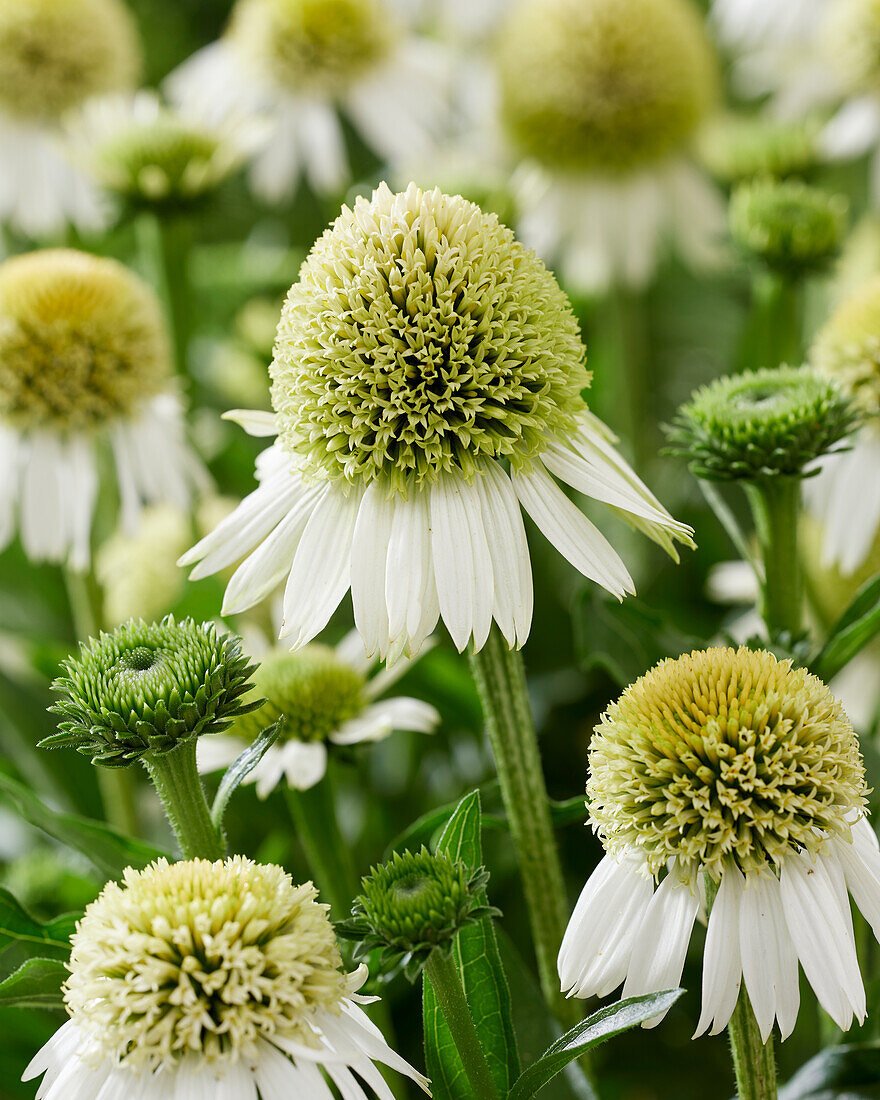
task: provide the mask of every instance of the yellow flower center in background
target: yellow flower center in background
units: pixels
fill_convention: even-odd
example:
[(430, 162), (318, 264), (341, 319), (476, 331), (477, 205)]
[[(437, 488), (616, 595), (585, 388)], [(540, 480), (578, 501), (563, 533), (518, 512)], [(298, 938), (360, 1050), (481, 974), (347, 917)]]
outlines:
[(874, 278), (841, 303), (818, 334), (811, 351), (811, 360), (821, 369), (836, 377), (846, 389), (870, 415), (880, 413), (880, 278)]
[(90, 97), (135, 85), (140, 69), (140, 49), (133, 17), (121, 0), (0, 0), (0, 109), (15, 116), (56, 119), (64, 112)]

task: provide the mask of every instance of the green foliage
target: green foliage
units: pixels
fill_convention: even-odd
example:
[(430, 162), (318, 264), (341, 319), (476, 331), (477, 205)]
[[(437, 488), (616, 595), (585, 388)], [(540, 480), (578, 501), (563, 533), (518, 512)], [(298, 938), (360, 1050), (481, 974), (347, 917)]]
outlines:
[(63, 1010), (63, 999), (61, 987), (68, 975), (67, 967), (59, 960), (48, 958), (30, 958), (0, 983), (0, 1007), (13, 1007), (21, 1009), (54, 1009)]
[(828, 681), (834, 677), (880, 633), (880, 577), (875, 577), (860, 588), (850, 605), (833, 626), (819, 651), (810, 663), (811, 670), (821, 679)]

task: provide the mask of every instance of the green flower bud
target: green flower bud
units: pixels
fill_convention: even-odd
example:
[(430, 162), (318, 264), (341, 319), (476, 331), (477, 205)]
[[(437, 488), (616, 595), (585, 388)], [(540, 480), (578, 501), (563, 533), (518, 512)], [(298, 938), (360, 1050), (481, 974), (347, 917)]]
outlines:
[(193, 738), (226, 729), (235, 717), (261, 706), (262, 699), (244, 701), (255, 668), (242, 653), (239, 637), (220, 634), (212, 624), (187, 619), (177, 623), (170, 615), (157, 624), (134, 619), (81, 645), (79, 656), (70, 658), (64, 665), (65, 675), (54, 681), (53, 688), (61, 697), (51, 710), (60, 715), (59, 732), (40, 742), (42, 748), (72, 747), (91, 757), (94, 764), (111, 767), (127, 766), (148, 754), (162, 754)]
[(733, 241), (746, 256), (756, 260), (774, 272), (791, 277), (825, 268), (839, 251), (847, 227), (848, 201), (843, 195), (833, 195), (795, 180), (781, 181), (762, 179), (740, 185), (732, 195), (729, 211), (729, 228)]
[(772, 177), (778, 179), (807, 174), (819, 161), (818, 127), (814, 120), (782, 120), (762, 114), (753, 116), (731, 115), (722, 116), (706, 127), (700, 137), (699, 152), (708, 169), (721, 181), (732, 184), (758, 177)]
[(672, 452), (690, 459), (690, 468), (697, 477), (716, 481), (735, 480), (752, 481), (781, 476), (804, 476), (807, 465), (832, 450), (857, 427), (861, 414), (835, 381), (808, 368), (779, 367), (719, 379), (697, 390), (679, 412), (673, 427), (668, 430)]
[(355, 950), (356, 958), (381, 948), (381, 962), (388, 966), (400, 965), (409, 979), (414, 980), (434, 950), (451, 951), (453, 937), (464, 927), (488, 916), (498, 915), (498, 911), (488, 905), (485, 890), (489, 875), (485, 868), (474, 869), (439, 854), (432, 854), (424, 845), (419, 853), (394, 853), (387, 863), (372, 868), (370, 875), (361, 880), (362, 893), (352, 905), (352, 918), (337, 929), (340, 934), (360, 941)]

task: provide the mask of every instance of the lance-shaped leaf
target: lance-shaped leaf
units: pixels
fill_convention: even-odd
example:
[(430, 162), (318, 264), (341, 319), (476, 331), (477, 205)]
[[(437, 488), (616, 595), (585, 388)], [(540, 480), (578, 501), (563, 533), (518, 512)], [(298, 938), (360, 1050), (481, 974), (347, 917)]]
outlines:
[(818, 677), (826, 682), (836, 675), (880, 632), (880, 577), (875, 577), (860, 589), (845, 612), (832, 628), (823, 646), (811, 663), (811, 669)]
[(62, 984), (68, 976), (68, 970), (60, 960), (45, 958), (33, 958), (28, 960), (4, 980), (0, 982), (0, 1008), (15, 1007), (20, 1008), (63, 1009)]
[(33, 953), (46, 954), (61, 954), (66, 958), (70, 951), (69, 939), (75, 929), (76, 922), (80, 915), (76, 913), (65, 914), (45, 923), (31, 916), (8, 890), (0, 888), (0, 953), (14, 943), (20, 944)]
[(211, 818), (216, 829), (221, 830), (227, 806), (232, 795), (251, 771), (253, 770), (280, 735), (285, 719), (282, 714), (278, 720), (268, 727), (233, 761), (224, 774), (217, 791), (211, 810)]

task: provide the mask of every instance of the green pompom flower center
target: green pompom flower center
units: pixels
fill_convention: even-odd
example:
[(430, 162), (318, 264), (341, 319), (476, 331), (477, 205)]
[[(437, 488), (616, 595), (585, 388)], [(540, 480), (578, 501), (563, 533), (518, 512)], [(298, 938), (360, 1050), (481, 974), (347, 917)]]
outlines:
[(604, 714), (591, 743), (587, 789), (591, 822), (608, 850), (638, 849), (655, 875), (673, 859), (686, 874), (706, 870), (717, 880), (724, 866), (734, 864), (745, 872), (783, 863), (787, 854), (800, 849), (815, 851), (825, 834), (847, 835), (851, 815), (865, 803), (866, 785), (857, 738), (839, 703), (819, 679), (767, 652), (714, 648), (662, 662), (638, 680)]
[(819, 333), (810, 352), (815, 365), (840, 382), (847, 393), (851, 394), (865, 412), (872, 416), (880, 413), (880, 277), (867, 282), (864, 287), (843, 301)]
[(806, 173), (816, 165), (819, 156), (818, 127), (813, 121), (781, 120), (763, 115), (741, 117), (729, 116), (720, 118), (702, 132), (699, 145), (702, 156), (710, 172), (727, 182), (735, 183), (757, 177), (785, 178)]
[(271, 1039), (275, 1034), (313, 1048), (317, 1043), (309, 1021), (317, 1009), (337, 1013), (346, 989), (335, 933), (311, 883), (296, 887), (283, 869), (236, 856), (223, 862), (185, 861), (169, 865), (163, 859), (142, 871), (127, 869), (121, 886), (111, 882), (87, 909), (74, 934), (65, 999), (72, 1017), (88, 1034), (102, 1055), (143, 1072), (173, 1066), (193, 1050), (208, 1064), (243, 1056), (261, 1036)]
[(684, 148), (716, 98), (716, 62), (698, 12), (683, 0), (528, 0), (514, 10), (501, 37), (499, 58), (503, 120), (514, 141), (528, 155), (553, 168), (581, 171), (620, 172), (655, 162)]
[(56, 120), (66, 111), (90, 97), (128, 87), (135, 82), (139, 68), (139, 53), (134, 23), (122, 0), (0, 0), (0, 109), (15, 116)]
[(285, 720), (280, 733), (280, 739), (310, 742), (325, 740), (345, 723), (359, 714), (365, 706), (365, 677), (354, 668), (340, 660), (331, 648), (318, 644), (311, 644), (296, 651), (276, 650), (265, 657), (254, 675), (253, 697), (266, 699), (260, 708), (239, 719), (234, 731), (251, 740), (268, 726), (283, 716)]
[(344, 212), (314, 246), (285, 302), (275, 344), (272, 395), (283, 445), (302, 459), (306, 469), (323, 477), (367, 483), (380, 475), (402, 490), (409, 480), (432, 480), (442, 471), (471, 473), (482, 458), (504, 458), (520, 462), (543, 449), (546, 431), (567, 431), (582, 404), (581, 392), (589, 383), (578, 326), (570, 306), (551, 273), (497, 219), (466, 200), (411, 186), (396, 196), (383, 184), (369, 201), (362, 199)]
[(339, 94), (365, 74), (370, 72), (389, 55), (397, 36), (397, 27), (383, 0), (239, 0), (234, 10), (228, 33), (231, 40), (263, 67), (278, 84), (293, 91)]
[(211, 172), (212, 162), (218, 153), (220, 142), (217, 136), (205, 130), (201, 130), (167, 112), (150, 123), (133, 125), (99, 147), (96, 153), (96, 168), (106, 183), (121, 194), (155, 200), (192, 197), (214, 184), (224, 173)]
[(166, 387), (171, 368), (169, 342), (159, 304), (151, 289), (119, 262), (60, 248), (30, 253), (9, 259), (0, 266), (0, 417), (21, 428), (51, 427), (57, 430), (90, 429), (129, 413)]

